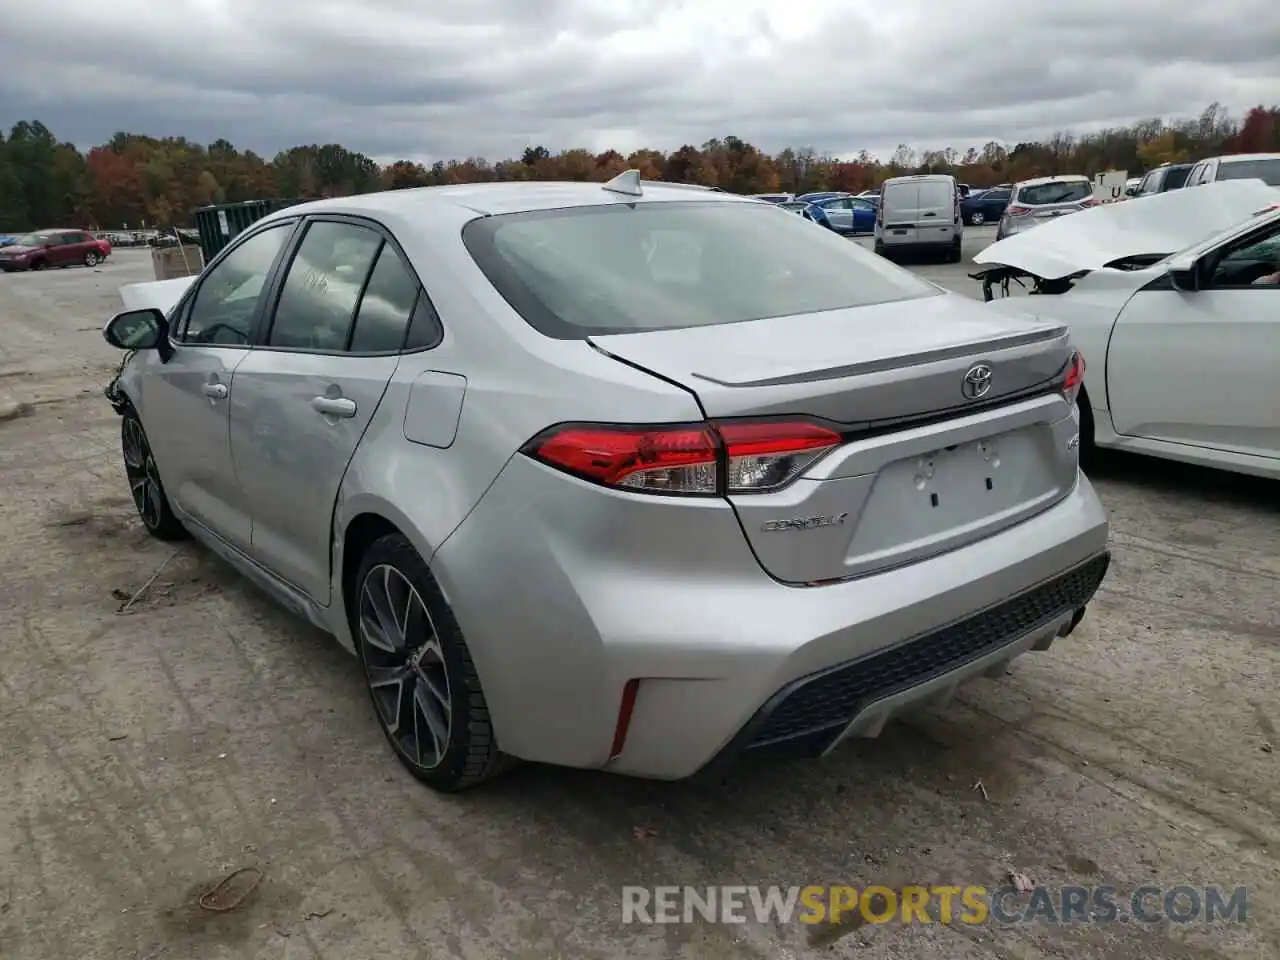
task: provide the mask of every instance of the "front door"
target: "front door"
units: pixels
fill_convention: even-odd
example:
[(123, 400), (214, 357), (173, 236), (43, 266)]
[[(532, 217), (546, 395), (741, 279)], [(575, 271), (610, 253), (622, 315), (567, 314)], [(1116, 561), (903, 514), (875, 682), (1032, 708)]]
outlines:
[(253, 510), (252, 556), (260, 563), (323, 605), (329, 603), (333, 510), (345, 473), (396, 369), (418, 289), (417, 279), (379, 232), (347, 220), (317, 220), (309, 224), (285, 277), (264, 344), (250, 353), (236, 370), (230, 416), (232, 454), (240, 484)]
[(1114, 427), (1120, 434), (1212, 448), (1245, 455), (1280, 458), (1280, 282), (1280, 222), (1263, 231), (1238, 240), (1206, 258), (1203, 287), (1190, 293), (1173, 289), (1143, 291), (1136, 294), (1122, 312), (1113, 332), (1107, 357), (1108, 398)]
[(229, 401), (233, 394), (235, 371), (248, 355), (251, 334), (266, 280), (294, 225), (284, 224), (248, 236), (202, 278), (193, 295), (175, 312), (174, 351), (168, 362), (161, 362), (158, 351), (147, 351), (140, 413), (167, 493), (176, 508), (242, 551), (251, 545), (251, 522), (232, 463), (228, 429)]

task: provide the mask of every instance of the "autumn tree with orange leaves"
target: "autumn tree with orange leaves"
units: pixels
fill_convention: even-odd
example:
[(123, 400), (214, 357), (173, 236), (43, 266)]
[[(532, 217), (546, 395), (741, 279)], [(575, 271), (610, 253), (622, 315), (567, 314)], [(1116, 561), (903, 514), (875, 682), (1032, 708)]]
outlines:
[(84, 154), (37, 121), (19, 121), (0, 141), (0, 233), (55, 226), (121, 229), (146, 225), (166, 227), (190, 224), (192, 210), (210, 204), (260, 199), (317, 197), (426, 186), (504, 180), (569, 180), (602, 182), (627, 169), (638, 169), (644, 179), (702, 184), (744, 194), (782, 191), (797, 193), (827, 189), (855, 192), (874, 187), (888, 177), (913, 172), (947, 172), (976, 187), (1048, 174), (1075, 173), (1090, 175), (1108, 169), (1125, 169), (1133, 176), (1159, 164), (1230, 153), (1280, 151), (1280, 106), (1256, 106), (1237, 120), (1216, 103), (1191, 120), (1167, 121), (1158, 118), (1086, 135), (1059, 132), (1044, 141), (1009, 145), (993, 141), (960, 154), (952, 148), (919, 150), (902, 143), (888, 159), (864, 152), (841, 159), (808, 148), (788, 148), (772, 156), (734, 135), (666, 151), (642, 148), (625, 156), (615, 149), (597, 153), (574, 147), (555, 153), (541, 144), (528, 146), (520, 157), (491, 162), (479, 157), (436, 162), (428, 167), (405, 159), (381, 166), (370, 157), (337, 144), (295, 146), (268, 160), (222, 139), (205, 146), (177, 136), (162, 139), (122, 132)]

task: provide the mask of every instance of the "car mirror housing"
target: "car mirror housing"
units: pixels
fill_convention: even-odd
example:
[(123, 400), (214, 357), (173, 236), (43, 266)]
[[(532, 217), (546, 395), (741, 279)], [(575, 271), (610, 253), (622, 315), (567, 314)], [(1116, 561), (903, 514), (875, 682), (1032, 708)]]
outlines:
[(167, 344), (167, 322), (163, 313), (156, 308), (144, 308), (124, 311), (113, 316), (103, 329), (103, 336), (107, 343), (122, 350), (137, 350), (160, 349)]

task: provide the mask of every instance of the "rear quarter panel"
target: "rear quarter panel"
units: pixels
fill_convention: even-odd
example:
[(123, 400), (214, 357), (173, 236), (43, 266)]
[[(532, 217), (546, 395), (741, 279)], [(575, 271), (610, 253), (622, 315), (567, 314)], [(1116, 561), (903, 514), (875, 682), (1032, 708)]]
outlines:
[[(701, 419), (701, 411), (692, 393), (605, 356), (583, 341), (553, 340), (532, 329), (489, 284), (461, 243), (460, 231), (467, 218), (459, 210), (457, 223), (438, 223), (428, 230), (388, 213), (378, 218), (400, 240), (440, 317), (444, 337), (436, 348), (404, 356), (345, 476), (334, 513), (338, 558), (334, 570), (341, 570), (341, 535), (353, 518), (364, 512), (376, 513), (396, 524), (428, 563), (483, 496), (503, 468), (525, 442), (549, 426), (568, 421), (623, 422), (674, 422)], [(423, 433), (421, 416), (409, 417), (413, 385), (417, 382), (454, 385), (440, 391), (436, 401), (456, 407), (456, 431)], [(456, 386), (464, 383), (459, 404)]]

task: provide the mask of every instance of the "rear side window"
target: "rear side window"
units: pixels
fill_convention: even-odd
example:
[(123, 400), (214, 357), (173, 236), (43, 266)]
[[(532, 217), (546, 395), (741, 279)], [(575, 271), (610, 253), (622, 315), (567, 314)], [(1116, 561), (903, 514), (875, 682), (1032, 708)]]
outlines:
[(1163, 186), (1165, 191), (1180, 188), (1185, 185), (1190, 170), (1189, 166), (1180, 168), (1171, 168), (1167, 170)]
[(345, 349), (360, 296), (382, 242), (380, 235), (368, 229), (348, 223), (319, 221), (310, 224), (288, 270), (277, 304), (268, 340), (270, 346), (303, 350), (339, 351)]
[(404, 343), (410, 319), (418, 293), (417, 279), (404, 264), (396, 250), (388, 244), (384, 244), (360, 302), (350, 348), (351, 352), (387, 352), (400, 350)]
[(599, 335), (726, 324), (765, 318), (806, 314), (935, 295), (939, 289), (871, 253), (774, 206), (744, 202), (670, 201), (604, 205), (494, 216), (472, 221), (463, 231), (464, 244), (492, 284), (527, 322), (546, 335), (567, 340)]
[(1092, 186), (1088, 181), (1080, 180), (1030, 185), (1021, 187), (1018, 194), (1018, 202), (1023, 204), (1038, 205), (1078, 202), (1093, 196)]
[(1280, 159), (1258, 159), (1254, 160), (1235, 160), (1227, 162), (1221, 162), (1218, 167), (1217, 180), (1254, 179), (1260, 179), (1271, 186), (1280, 186)]

